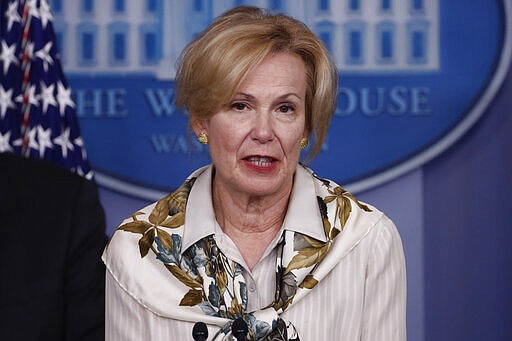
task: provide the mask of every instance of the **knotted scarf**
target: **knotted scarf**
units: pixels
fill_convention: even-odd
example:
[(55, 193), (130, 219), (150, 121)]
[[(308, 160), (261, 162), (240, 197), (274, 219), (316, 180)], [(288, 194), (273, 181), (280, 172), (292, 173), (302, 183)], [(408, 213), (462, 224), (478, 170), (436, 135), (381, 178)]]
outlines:
[[(327, 180), (319, 178), (309, 170), (324, 189), (325, 196), (317, 196), (318, 207), (322, 218), (326, 242), (322, 242), (305, 235), (285, 229), (277, 246), (276, 277), (276, 289), (274, 301), (266, 308), (253, 312), (247, 312), (248, 292), (241, 265), (225, 256), (218, 248), (213, 234), (203, 238), (182, 251), (182, 239), (186, 205), (189, 193), (197, 177), (193, 175), (178, 189), (159, 201), (146, 212), (141, 211), (134, 214), (118, 228), (115, 234), (127, 232), (140, 235), (138, 246), (141, 260), (154, 259), (147, 255), (152, 252), (160, 263), (159, 270), (151, 270), (148, 274), (166, 282), (153, 292), (152, 287), (135, 281), (128, 275), (127, 279), (113, 272), (107, 259), (107, 265), (116, 279), (125, 286), (133, 286), (143, 305), (151, 305), (144, 301), (144, 297), (155, 297), (177, 292), (179, 300), (159, 303), (158, 307), (150, 307), (160, 315), (195, 321), (202, 312), (205, 322), (219, 325), (219, 330), (213, 339), (222, 340), (231, 334), (231, 325), (235, 319), (242, 318), (249, 327), (248, 340), (300, 340), (295, 325), (279, 317), (282, 313), (312, 290), (346, 254), (353, 243), (339, 238), (349, 220), (355, 220), (362, 211), (371, 212), (368, 207), (358, 202), (351, 194)], [(117, 268), (122, 269), (126, 265), (119, 259)], [(366, 232), (362, 231), (358, 235), (347, 238), (361, 238)], [(109, 258), (110, 245), (104, 255), (104, 260)], [(167, 278), (160, 270), (166, 268)], [(133, 243), (132, 237), (123, 243)], [(360, 208), (353, 213), (353, 205)], [(165, 313), (170, 308), (174, 313)]]

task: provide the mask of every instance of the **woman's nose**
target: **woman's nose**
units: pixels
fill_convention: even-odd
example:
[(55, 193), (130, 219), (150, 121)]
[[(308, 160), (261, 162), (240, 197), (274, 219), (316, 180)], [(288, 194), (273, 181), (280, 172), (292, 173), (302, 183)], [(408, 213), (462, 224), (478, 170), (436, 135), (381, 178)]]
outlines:
[(255, 116), (253, 129), (252, 130), (252, 137), (262, 143), (270, 141), (274, 138), (274, 133), (273, 126), (272, 117), (270, 113), (262, 112), (258, 112)]

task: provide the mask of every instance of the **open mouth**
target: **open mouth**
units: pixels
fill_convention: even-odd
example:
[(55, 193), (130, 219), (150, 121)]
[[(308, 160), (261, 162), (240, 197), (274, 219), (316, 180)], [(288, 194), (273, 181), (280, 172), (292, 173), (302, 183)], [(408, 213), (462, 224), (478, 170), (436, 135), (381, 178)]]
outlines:
[(269, 167), (275, 159), (271, 157), (259, 156), (250, 156), (243, 159), (245, 160), (251, 164), (257, 167)]

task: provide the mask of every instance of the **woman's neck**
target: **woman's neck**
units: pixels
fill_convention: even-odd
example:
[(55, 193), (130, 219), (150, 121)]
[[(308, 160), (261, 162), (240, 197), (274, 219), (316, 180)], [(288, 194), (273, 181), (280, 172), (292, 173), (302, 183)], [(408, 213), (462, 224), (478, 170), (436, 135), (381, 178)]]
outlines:
[(245, 261), (251, 271), (258, 262), (267, 248), (281, 228), (284, 220), (291, 190), (279, 196), (265, 197), (251, 197), (241, 193), (237, 193), (221, 188), (216, 187), (214, 183), (213, 190), (213, 204), (216, 218), (223, 231), (233, 240)]

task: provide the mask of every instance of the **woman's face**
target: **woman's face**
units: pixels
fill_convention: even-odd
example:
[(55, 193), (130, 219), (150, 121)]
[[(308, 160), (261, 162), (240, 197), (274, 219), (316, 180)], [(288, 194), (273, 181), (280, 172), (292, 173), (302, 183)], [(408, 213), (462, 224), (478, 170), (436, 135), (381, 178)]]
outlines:
[(204, 132), (208, 134), (211, 159), (216, 169), (214, 184), (227, 190), (251, 196), (288, 195), (293, 183), (293, 175), (300, 156), (300, 139), (307, 136), (305, 119), (306, 72), (303, 62), (298, 56), (286, 53), (279, 53), (268, 57), (248, 75), (230, 102), (225, 105), (220, 111), (207, 120), (195, 122), (193, 126), (196, 133)]

